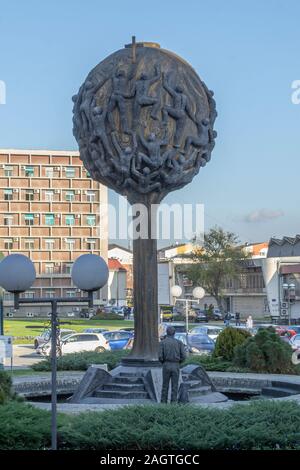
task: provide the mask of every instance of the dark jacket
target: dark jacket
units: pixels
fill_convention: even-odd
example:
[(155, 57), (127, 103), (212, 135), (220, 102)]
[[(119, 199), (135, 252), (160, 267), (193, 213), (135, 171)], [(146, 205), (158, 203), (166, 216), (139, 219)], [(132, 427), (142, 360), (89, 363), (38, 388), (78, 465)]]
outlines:
[(186, 352), (185, 352), (183, 343), (171, 336), (167, 336), (165, 339), (160, 342), (159, 347), (159, 361), (162, 363), (166, 362), (170, 362), (179, 363), (184, 361), (186, 357)]

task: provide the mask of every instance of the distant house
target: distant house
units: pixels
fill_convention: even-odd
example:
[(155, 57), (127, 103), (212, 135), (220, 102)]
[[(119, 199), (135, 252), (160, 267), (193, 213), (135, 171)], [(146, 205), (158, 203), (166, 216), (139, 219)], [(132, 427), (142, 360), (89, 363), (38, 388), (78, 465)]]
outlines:
[(270, 240), (266, 259), (263, 260), (263, 270), (270, 312), (273, 317), (280, 317), (282, 322), (290, 316), (292, 320), (299, 321), (300, 317), (300, 234), (294, 237), (272, 238)]
[(127, 273), (126, 268), (117, 260), (108, 258), (109, 275), (108, 284), (107, 283), (108, 291), (108, 303), (118, 306), (122, 306), (126, 304), (126, 277)]

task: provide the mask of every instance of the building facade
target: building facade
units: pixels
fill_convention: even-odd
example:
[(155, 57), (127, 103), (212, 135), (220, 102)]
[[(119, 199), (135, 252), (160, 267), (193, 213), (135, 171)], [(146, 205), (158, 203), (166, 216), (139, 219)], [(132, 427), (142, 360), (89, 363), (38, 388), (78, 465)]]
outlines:
[[(107, 204), (107, 188), (99, 183), (92, 180), (83, 166), (78, 152), (22, 150), (0, 150), (0, 251), (4, 256), (14, 253), (21, 253), (29, 257), (34, 263), (37, 276), (35, 283), (29, 291), (23, 294), (26, 298), (45, 296), (49, 297), (60, 296), (70, 297), (83, 295), (72, 283), (70, 275), (72, 264), (76, 258), (85, 253), (94, 253), (107, 259), (108, 235), (108, 226), (107, 219), (100, 216), (100, 204)], [(4, 298), (5, 302), (5, 312), (11, 316), (16, 315), (13, 311), (12, 295), (6, 293)], [(27, 306), (26, 313), (45, 313), (48, 307), (36, 306)], [(101, 292), (95, 294), (95, 304), (108, 300), (105, 288)], [(77, 306), (68, 305), (60, 307), (60, 311), (79, 311)], [(24, 314), (22, 306), (19, 313)]]
[(271, 238), (268, 251), (267, 256), (263, 261), (263, 272), (265, 280), (269, 309), (272, 317), (282, 323), (287, 323), (290, 317), (291, 323), (300, 322), (300, 235), (296, 235), (295, 237)]

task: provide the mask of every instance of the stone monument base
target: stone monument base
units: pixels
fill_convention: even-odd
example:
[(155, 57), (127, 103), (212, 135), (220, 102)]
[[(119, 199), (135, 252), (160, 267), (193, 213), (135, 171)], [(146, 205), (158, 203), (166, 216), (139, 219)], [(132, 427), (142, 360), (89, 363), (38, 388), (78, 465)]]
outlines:
[[(72, 403), (105, 404), (144, 404), (159, 403), (161, 400), (162, 378), (162, 369), (161, 364), (154, 361), (137, 362), (131, 361), (129, 366), (128, 361), (122, 361), (122, 364), (118, 366), (109, 373), (96, 365), (91, 365), (85, 374), (77, 389), (69, 401)], [(217, 392), (215, 387), (211, 380), (205, 371), (201, 366), (189, 365), (181, 369), (180, 373), (178, 393), (178, 399), (179, 403), (210, 403), (227, 401), (227, 397), (221, 393)]]

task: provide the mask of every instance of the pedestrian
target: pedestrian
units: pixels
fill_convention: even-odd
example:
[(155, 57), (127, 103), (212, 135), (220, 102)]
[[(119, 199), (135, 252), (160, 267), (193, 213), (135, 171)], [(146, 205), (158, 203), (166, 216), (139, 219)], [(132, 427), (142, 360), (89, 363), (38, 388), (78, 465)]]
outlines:
[(225, 315), (224, 319), (224, 323), (226, 327), (229, 326), (230, 326), (230, 320), (231, 316), (229, 312), (228, 311)]
[(248, 329), (252, 329), (253, 327), (253, 320), (251, 315), (249, 315), (246, 322), (246, 326)]
[(161, 341), (159, 347), (159, 360), (162, 364), (162, 377), (163, 381), (162, 386), (161, 403), (167, 403), (168, 399), (169, 385), (171, 381), (171, 403), (176, 403), (178, 400), (178, 386), (180, 370), (180, 363), (184, 361), (186, 357), (186, 354), (183, 343), (175, 338), (175, 328), (171, 326), (168, 326), (166, 332), (166, 338)]
[(129, 305), (127, 308), (127, 318), (129, 321), (131, 313), (131, 308)]
[(235, 314), (235, 322), (236, 326), (240, 326), (241, 325), (240, 320), (240, 314), (241, 313), (237, 312)]
[(124, 305), (122, 309), (124, 317), (124, 320), (126, 320), (127, 314), (127, 307)]

